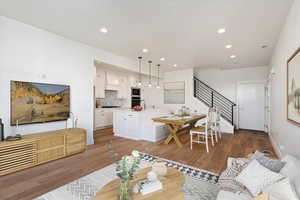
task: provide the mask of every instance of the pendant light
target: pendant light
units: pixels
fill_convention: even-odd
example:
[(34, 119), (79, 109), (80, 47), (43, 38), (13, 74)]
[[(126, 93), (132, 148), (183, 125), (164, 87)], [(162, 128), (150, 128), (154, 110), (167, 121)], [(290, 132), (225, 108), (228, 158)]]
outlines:
[(142, 57), (140, 56), (138, 57), (139, 61), (139, 79), (138, 86), (142, 86), (141, 75), (141, 67)]
[(152, 87), (151, 76), (151, 67), (152, 61), (150, 61), (152, 60), (148, 61), (149, 65), (149, 82), (148, 87)]
[(159, 90), (160, 86), (160, 64), (157, 64), (157, 84), (156, 88), (158, 88)]

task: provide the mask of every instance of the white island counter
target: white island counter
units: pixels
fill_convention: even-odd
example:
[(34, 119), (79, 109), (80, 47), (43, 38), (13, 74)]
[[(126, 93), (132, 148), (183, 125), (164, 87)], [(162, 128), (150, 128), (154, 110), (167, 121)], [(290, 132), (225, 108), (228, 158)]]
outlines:
[(164, 111), (156, 109), (151, 109), (143, 111), (136, 112), (128, 109), (124, 110), (118, 110), (114, 111), (113, 116), (113, 130), (115, 135), (126, 138), (137, 140), (145, 140), (154, 142), (159, 141), (167, 137), (169, 131), (165, 125), (160, 123), (156, 123), (152, 121), (152, 117), (153, 118), (170, 115), (167, 111)]

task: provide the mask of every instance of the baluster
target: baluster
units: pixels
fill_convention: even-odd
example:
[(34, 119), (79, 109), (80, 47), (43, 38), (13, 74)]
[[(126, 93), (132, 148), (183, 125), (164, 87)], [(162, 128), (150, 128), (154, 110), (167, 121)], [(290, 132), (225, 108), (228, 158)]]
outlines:
[(212, 90), (211, 95), (212, 98), (211, 103), (211, 107), (214, 107), (214, 92)]
[(232, 125), (234, 125), (233, 112), (234, 112), (233, 108), (234, 110), (234, 105), (231, 106), (232, 109), (230, 110), (232, 110), (231, 115), (231, 119)]

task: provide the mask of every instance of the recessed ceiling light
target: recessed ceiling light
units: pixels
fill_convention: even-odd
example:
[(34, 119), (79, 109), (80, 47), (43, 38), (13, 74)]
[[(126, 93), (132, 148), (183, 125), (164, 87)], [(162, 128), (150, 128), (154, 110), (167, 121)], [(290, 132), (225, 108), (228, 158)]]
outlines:
[(100, 30), (100, 32), (105, 34), (106, 33), (108, 32), (108, 29), (104, 27), (103, 26)]
[(161, 60), (159, 61), (165, 61), (165, 58), (163, 57), (159, 59)]
[(142, 49), (143, 54), (144, 53), (147, 53), (148, 51), (148, 49)]
[(174, 64), (173, 67), (177, 67), (177, 64)]
[(220, 30), (219, 28), (217, 32), (220, 34), (222, 34), (226, 32), (226, 29), (224, 28), (220, 28)]
[(232, 59), (236, 58), (236, 55), (231, 55), (230, 58), (232, 58)]
[(232, 48), (232, 46), (233, 45), (229, 44), (224, 47), (228, 49)]

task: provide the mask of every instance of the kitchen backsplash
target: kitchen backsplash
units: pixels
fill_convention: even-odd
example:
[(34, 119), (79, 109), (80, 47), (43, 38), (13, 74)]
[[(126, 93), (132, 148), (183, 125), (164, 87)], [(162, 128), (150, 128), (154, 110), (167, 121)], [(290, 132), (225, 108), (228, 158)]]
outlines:
[(105, 98), (101, 98), (100, 100), (101, 100), (100, 108), (102, 106), (118, 106), (122, 107), (124, 105), (125, 101), (124, 99), (118, 99), (118, 91), (112, 90), (105, 90)]

